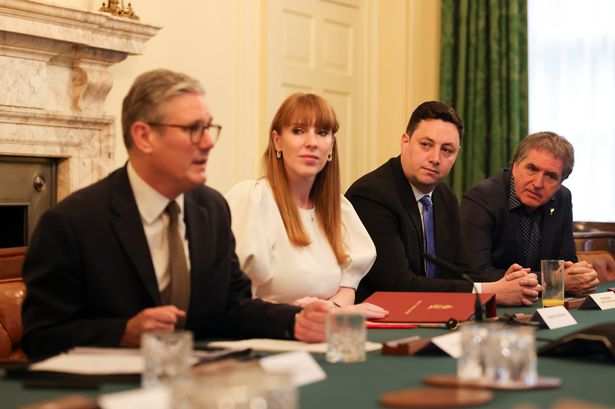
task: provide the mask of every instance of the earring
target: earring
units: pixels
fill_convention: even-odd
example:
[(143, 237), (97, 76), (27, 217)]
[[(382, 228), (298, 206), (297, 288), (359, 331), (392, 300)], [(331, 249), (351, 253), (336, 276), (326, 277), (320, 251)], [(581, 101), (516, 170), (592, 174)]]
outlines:
[(276, 151), (276, 157), (277, 159), (281, 159), (282, 155), (282, 152), (277, 150)]
[(329, 153), (328, 158), (327, 156), (327, 161), (330, 161), (328, 162), (332, 161), (332, 153)]

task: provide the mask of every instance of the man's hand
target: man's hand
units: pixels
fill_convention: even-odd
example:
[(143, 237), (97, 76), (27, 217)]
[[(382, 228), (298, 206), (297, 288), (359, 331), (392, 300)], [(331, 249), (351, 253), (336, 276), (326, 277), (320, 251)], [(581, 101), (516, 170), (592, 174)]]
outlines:
[(529, 268), (523, 268), (517, 264), (513, 264), (507, 271), (504, 277), (495, 282), (482, 283), (482, 291), (486, 293), (491, 292), (496, 294), (496, 299), (498, 304), (511, 306), (518, 305), (531, 305), (537, 300), (539, 293), (542, 289), (538, 282), (537, 276), (533, 273), (529, 273)]
[(306, 342), (321, 342), (325, 340), (325, 317), (332, 309), (331, 305), (328, 301), (320, 300), (308, 304), (295, 316), (294, 333), (296, 339)]
[(361, 303), (359, 304), (340, 307), (339, 311), (361, 314), (367, 319), (374, 318), (384, 318), (389, 312), (381, 307), (370, 303)]
[(565, 291), (575, 296), (586, 296), (596, 290), (599, 283), (598, 275), (593, 266), (585, 261), (574, 263), (570, 261), (566, 261), (564, 264), (565, 270)]
[(146, 332), (155, 331), (172, 332), (175, 328), (178, 318), (187, 316), (185, 312), (172, 305), (144, 309), (128, 321), (122, 338), (120, 344), (125, 347), (136, 347), (140, 345), (141, 337), (142, 333)]
[(518, 278), (526, 276), (530, 271), (530, 268), (524, 268), (520, 265), (516, 263), (514, 263), (509, 267), (504, 276), (510, 281), (514, 280)]

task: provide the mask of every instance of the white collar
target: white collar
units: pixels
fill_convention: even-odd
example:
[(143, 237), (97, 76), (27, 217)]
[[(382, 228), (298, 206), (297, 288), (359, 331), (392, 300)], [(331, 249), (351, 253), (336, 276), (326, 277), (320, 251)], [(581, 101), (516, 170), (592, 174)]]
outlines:
[(418, 202), (422, 197), (426, 195), (430, 197), (431, 200), (433, 190), (427, 193), (424, 193), (418, 190), (413, 184), (409, 182), (416, 200)]
[[(145, 224), (150, 224), (160, 216), (170, 201), (169, 199), (157, 191), (141, 178), (129, 161), (127, 165), (127, 171), (129, 182), (131, 186), (139, 212)], [(184, 205), (184, 197), (183, 193), (178, 196), (175, 199), (180, 209), (180, 218), (183, 213)]]

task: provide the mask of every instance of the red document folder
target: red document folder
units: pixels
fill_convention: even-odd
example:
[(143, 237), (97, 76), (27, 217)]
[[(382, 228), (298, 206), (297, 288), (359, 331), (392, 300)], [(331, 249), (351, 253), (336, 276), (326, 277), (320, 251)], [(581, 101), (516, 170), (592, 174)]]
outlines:
[[(445, 323), (452, 318), (460, 322), (474, 319), (476, 295), (472, 293), (418, 292), (375, 292), (364, 301), (380, 306), (389, 311), (388, 315), (381, 319), (369, 319), (375, 322), (420, 323)], [(479, 294), (485, 317), (496, 317), (496, 312), (495, 294)]]

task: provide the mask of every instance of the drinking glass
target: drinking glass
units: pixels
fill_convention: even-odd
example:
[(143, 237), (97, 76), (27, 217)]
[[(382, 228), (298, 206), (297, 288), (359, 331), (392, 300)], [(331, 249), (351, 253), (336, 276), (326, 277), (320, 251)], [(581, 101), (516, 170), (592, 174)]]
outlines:
[(459, 379), (466, 380), (485, 380), (487, 363), (486, 347), (490, 333), (498, 330), (504, 326), (497, 323), (467, 322), (462, 325), (460, 329), (461, 335), (461, 354), (457, 362), (457, 375)]
[(174, 383), (171, 390), (171, 409), (256, 409), (298, 409), (298, 390), (291, 382), (288, 374), (280, 373), (268, 373), (257, 367), (238, 367), (207, 374), (198, 374), (191, 378)]
[(142, 385), (144, 388), (155, 387), (164, 384), (168, 384), (189, 375), (191, 366), (191, 360), (193, 348), (193, 337), (191, 332), (187, 331), (178, 331), (174, 332), (149, 332), (143, 333), (141, 343), (141, 348), (144, 361), (144, 367), (142, 375)]
[(562, 306), (564, 305), (564, 260), (541, 260), (542, 296), (542, 303), (543, 307)]
[(486, 351), (487, 359), (486, 378), (495, 384), (506, 387), (518, 387), (531, 386), (535, 384), (537, 377), (537, 360), (535, 344), (535, 335), (534, 328), (526, 326), (516, 326), (512, 327), (506, 327), (489, 334)]
[(326, 341), (327, 347), (326, 360), (333, 363), (342, 362), (346, 363), (363, 362), (366, 358), (365, 343), (367, 339), (367, 331), (364, 316), (354, 313), (332, 312), (326, 316)]

